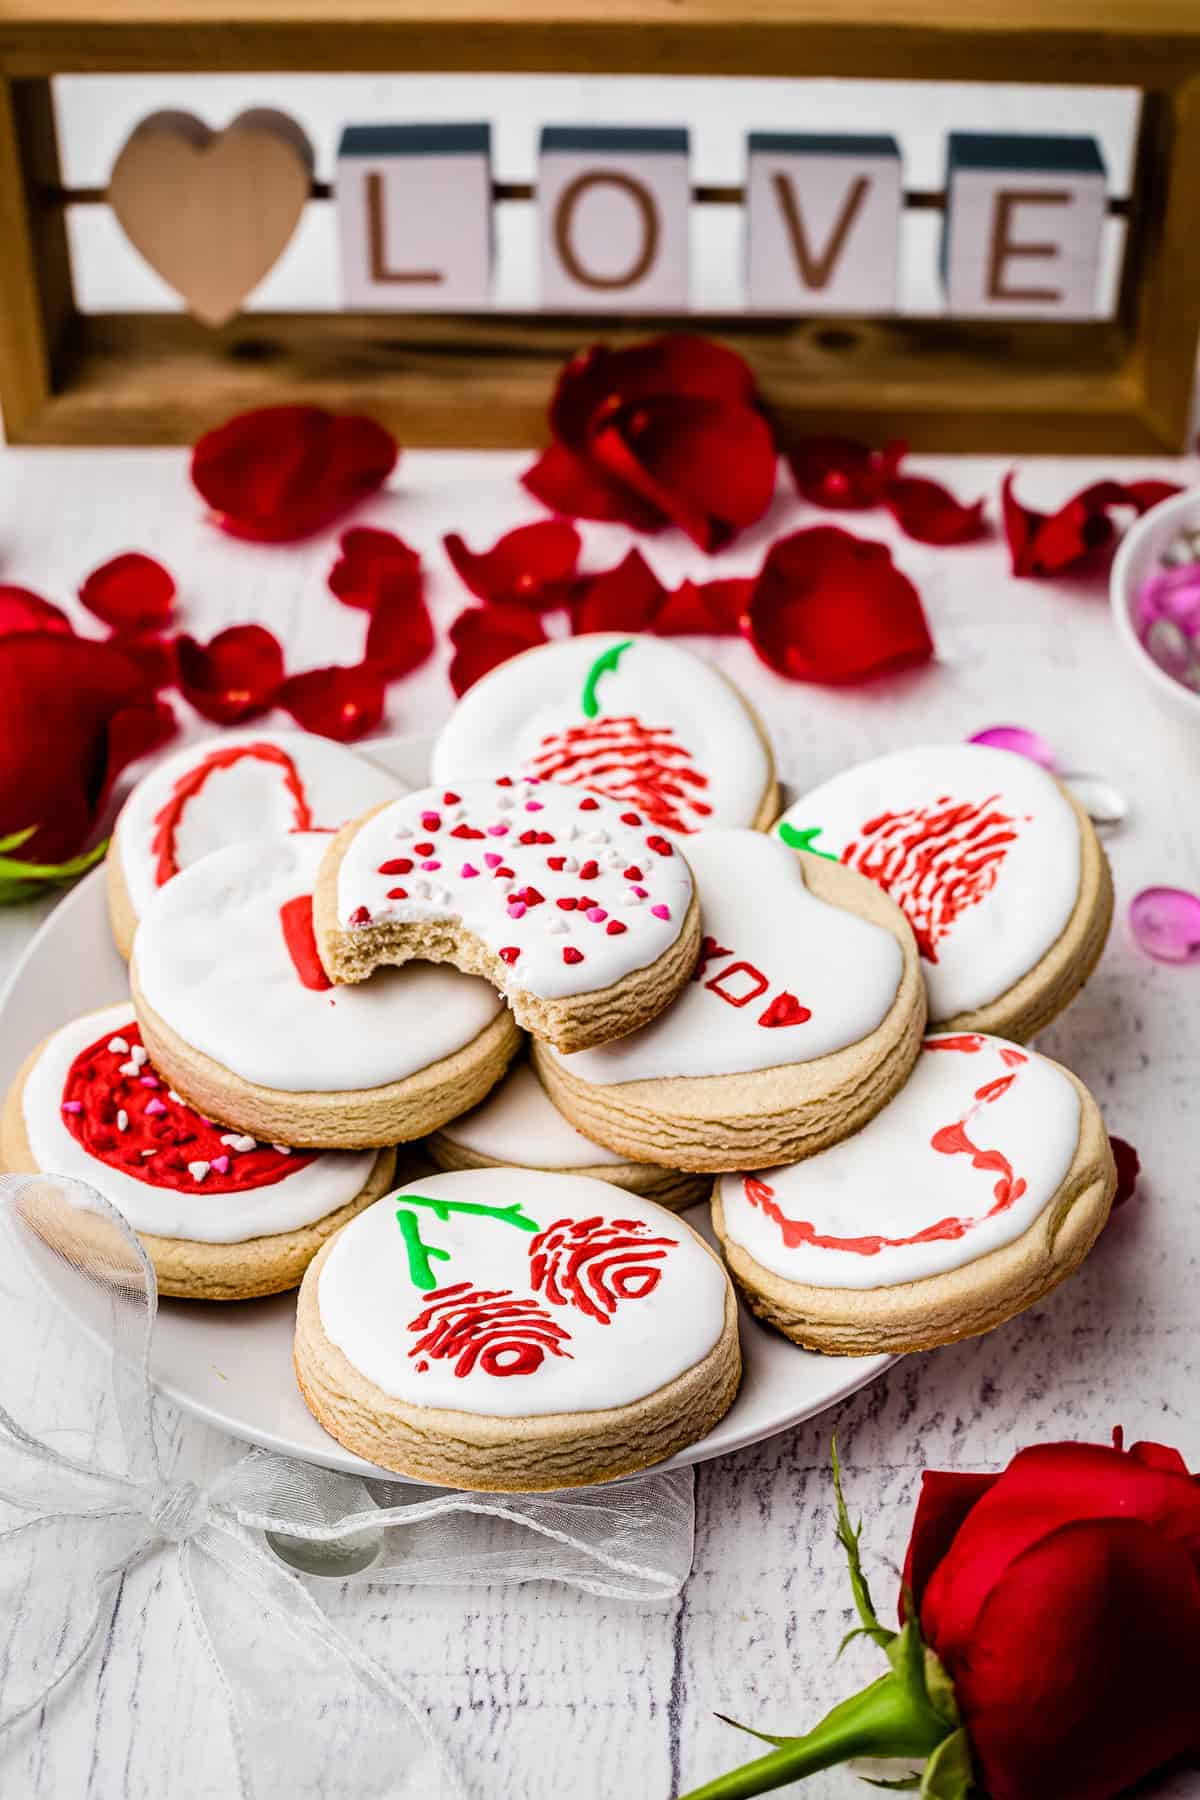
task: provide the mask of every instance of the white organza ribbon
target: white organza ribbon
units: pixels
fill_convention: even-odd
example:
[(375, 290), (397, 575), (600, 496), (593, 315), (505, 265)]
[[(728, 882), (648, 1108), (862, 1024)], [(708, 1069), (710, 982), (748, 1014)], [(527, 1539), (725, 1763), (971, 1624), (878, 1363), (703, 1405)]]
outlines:
[[(27, 1357), (0, 1357), (0, 1500), (30, 1516), (0, 1531), (0, 1613), (9, 1637), (0, 1666), (0, 1738), (52, 1698), (111, 1627), (126, 1572), (147, 1555), (165, 1548), (176, 1560), (181, 1592), (227, 1708), (240, 1798), (337, 1791), (367, 1800), (466, 1793), (421, 1707), (390, 1674), (333, 1625), (303, 1582), (282, 1565), (264, 1532), (291, 1562), (325, 1545), (334, 1571), (340, 1554), (356, 1579), (376, 1585), (563, 1580), (601, 1596), (662, 1603), (678, 1593), (691, 1567), (693, 1519), (691, 1471), (655, 1475), (608, 1487), (543, 1495), (470, 1495), (348, 1476), (260, 1451), (240, 1455), (205, 1485), (172, 1478), (164, 1460), (149, 1371), (158, 1292), (152, 1267), (135, 1235), (106, 1201), (85, 1184), (58, 1177), (0, 1176), (0, 1297), (5, 1341), (39, 1346), (36, 1382)], [(54, 1356), (81, 1326), (97, 1381), (72, 1394), (50, 1376)], [(74, 1558), (69, 1580), (88, 1589), (86, 1606), (39, 1589), (39, 1570), (55, 1564), (54, 1545), (35, 1542), (56, 1530)], [(72, 1400), (95, 1420), (85, 1454), (63, 1448)], [(107, 1434), (110, 1455), (95, 1447)]]

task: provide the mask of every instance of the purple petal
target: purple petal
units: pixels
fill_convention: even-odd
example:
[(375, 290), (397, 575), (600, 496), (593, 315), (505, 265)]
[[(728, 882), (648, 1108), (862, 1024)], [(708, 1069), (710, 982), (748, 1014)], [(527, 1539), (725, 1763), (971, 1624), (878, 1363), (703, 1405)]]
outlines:
[(1200, 896), (1186, 890), (1164, 886), (1144, 889), (1130, 902), (1129, 915), (1131, 928), (1138, 946), (1148, 955), (1158, 960), (1174, 963), (1200, 963)]
[(1056, 763), (1055, 753), (1049, 743), (1038, 734), (1024, 728), (1013, 726), (995, 726), (972, 735), (967, 741), (1002, 749), (1024, 756), (1048, 770), (1054, 770)]

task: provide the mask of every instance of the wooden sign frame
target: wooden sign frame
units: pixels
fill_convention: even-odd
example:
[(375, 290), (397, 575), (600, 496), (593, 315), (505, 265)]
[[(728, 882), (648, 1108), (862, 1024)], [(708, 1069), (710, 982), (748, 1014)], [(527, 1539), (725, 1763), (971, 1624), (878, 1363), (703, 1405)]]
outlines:
[[(529, 446), (544, 441), (546, 402), (556, 368), (584, 340), (621, 342), (674, 326), (711, 332), (741, 351), (755, 368), (783, 442), (819, 428), (879, 439), (901, 431), (916, 447), (962, 451), (1164, 452), (1182, 448), (1189, 420), (1200, 322), (1200, 7), (1192, 0), (0, 0), (0, 400), (10, 443), (180, 444), (239, 408), (292, 400), (372, 412), (412, 446)], [(250, 314), (214, 332), (179, 314), (80, 314), (74, 304), (63, 208), (102, 196), (62, 188), (49, 79), (59, 73), (187, 72), (477, 71), (998, 81), (1136, 87), (1143, 95), (1126, 257), (1115, 318), (1079, 324), (900, 318), (615, 317)], [(697, 199), (738, 201), (740, 190), (700, 190)], [(908, 205), (940, 206), (942, 195), (907, 195)], [(529, 189), (499, 189), (498, 200), (527, 197)]]

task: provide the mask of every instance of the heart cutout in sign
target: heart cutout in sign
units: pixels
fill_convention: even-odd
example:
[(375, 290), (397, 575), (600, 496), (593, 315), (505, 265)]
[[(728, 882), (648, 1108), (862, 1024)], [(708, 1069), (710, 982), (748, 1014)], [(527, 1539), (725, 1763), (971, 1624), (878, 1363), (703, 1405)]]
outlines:
[(107, 197), (122, 230), (150, 266), (184, 300), (190, 312), (208, 326), (226, 323), (278, 260), (294, 233), (311, 192), (313, 161), (311, 146), (299, 126), (284, 114), (262, 109), (245, 113), (219, 134), (191, 114), (162, 111), (143, 120), (123, 146), (112, 172)]

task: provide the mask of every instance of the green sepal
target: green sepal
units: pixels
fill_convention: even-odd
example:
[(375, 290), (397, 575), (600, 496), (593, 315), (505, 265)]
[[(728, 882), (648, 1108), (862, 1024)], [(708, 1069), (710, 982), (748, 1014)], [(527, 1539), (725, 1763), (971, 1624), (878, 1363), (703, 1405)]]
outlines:
[(798, 829), (786, 822), (781, 822), (777, 828), (780, 839), (791, 848), (815, 855), (827, 860), (840, 861), (839, 857), (835, 854), (818, 848), (814, 840), (821, 834), (823, 828), (818, 826)]
[(973, 1766), (967, 1732), (961, 1727), (944, 1740), (931, 1754), (926, 1764), (919, 1791), (924, 1800), (968, 1800), (975, 1787)]
[(758, 1730), (733, 1719), (727, 1715), (718, 1712), (714, 1716), (722, 1722), (736, 1729), (761, 1741), (780, 1748), (796, 1740), (790, 1737), (770, 1734)]
[[(862, 1623), (860, 1630), (886, 1652), (898, 1635), (882, 1625), (877, 1615), (861, 1563), (860, 1544), (862, 1521), (855, 1527), (851, 1523), (842, 1488), (840, 1461), (835, 1438), (831, 1442), (831, 1456), (836, 1505), (836, 1526), (837, 1538), (846, 1554), (853, 1597)], [(843, 1639), (842, 1649), (848, 1640)]]
[(0, 905), (14, 904), (36, 898), (46, 889), (68, 884), (97, 864), (103, 857), (107, 848), (107, 839), (90, 850), (59, 864), (37, 864), (3, 854), (27, 841), (37, 830), (34, 826), (0, 839)]
[(943, 1664), (932, 1649), (925, 1645), (924, 1651), (925, 1665), (924, 1673), (926, 1694), (933, 1710), (948, 1723), (956, 1728), (961, 1725), (962, 1721), (952, 1682)]
[(859, 1778), (868, 1785), (879, 1789), (891, 1791), (918, 1791), (921, 1785), (922, 1776), (913, 1776), (901, 1779), (888, 1779), (860, 1775)]

